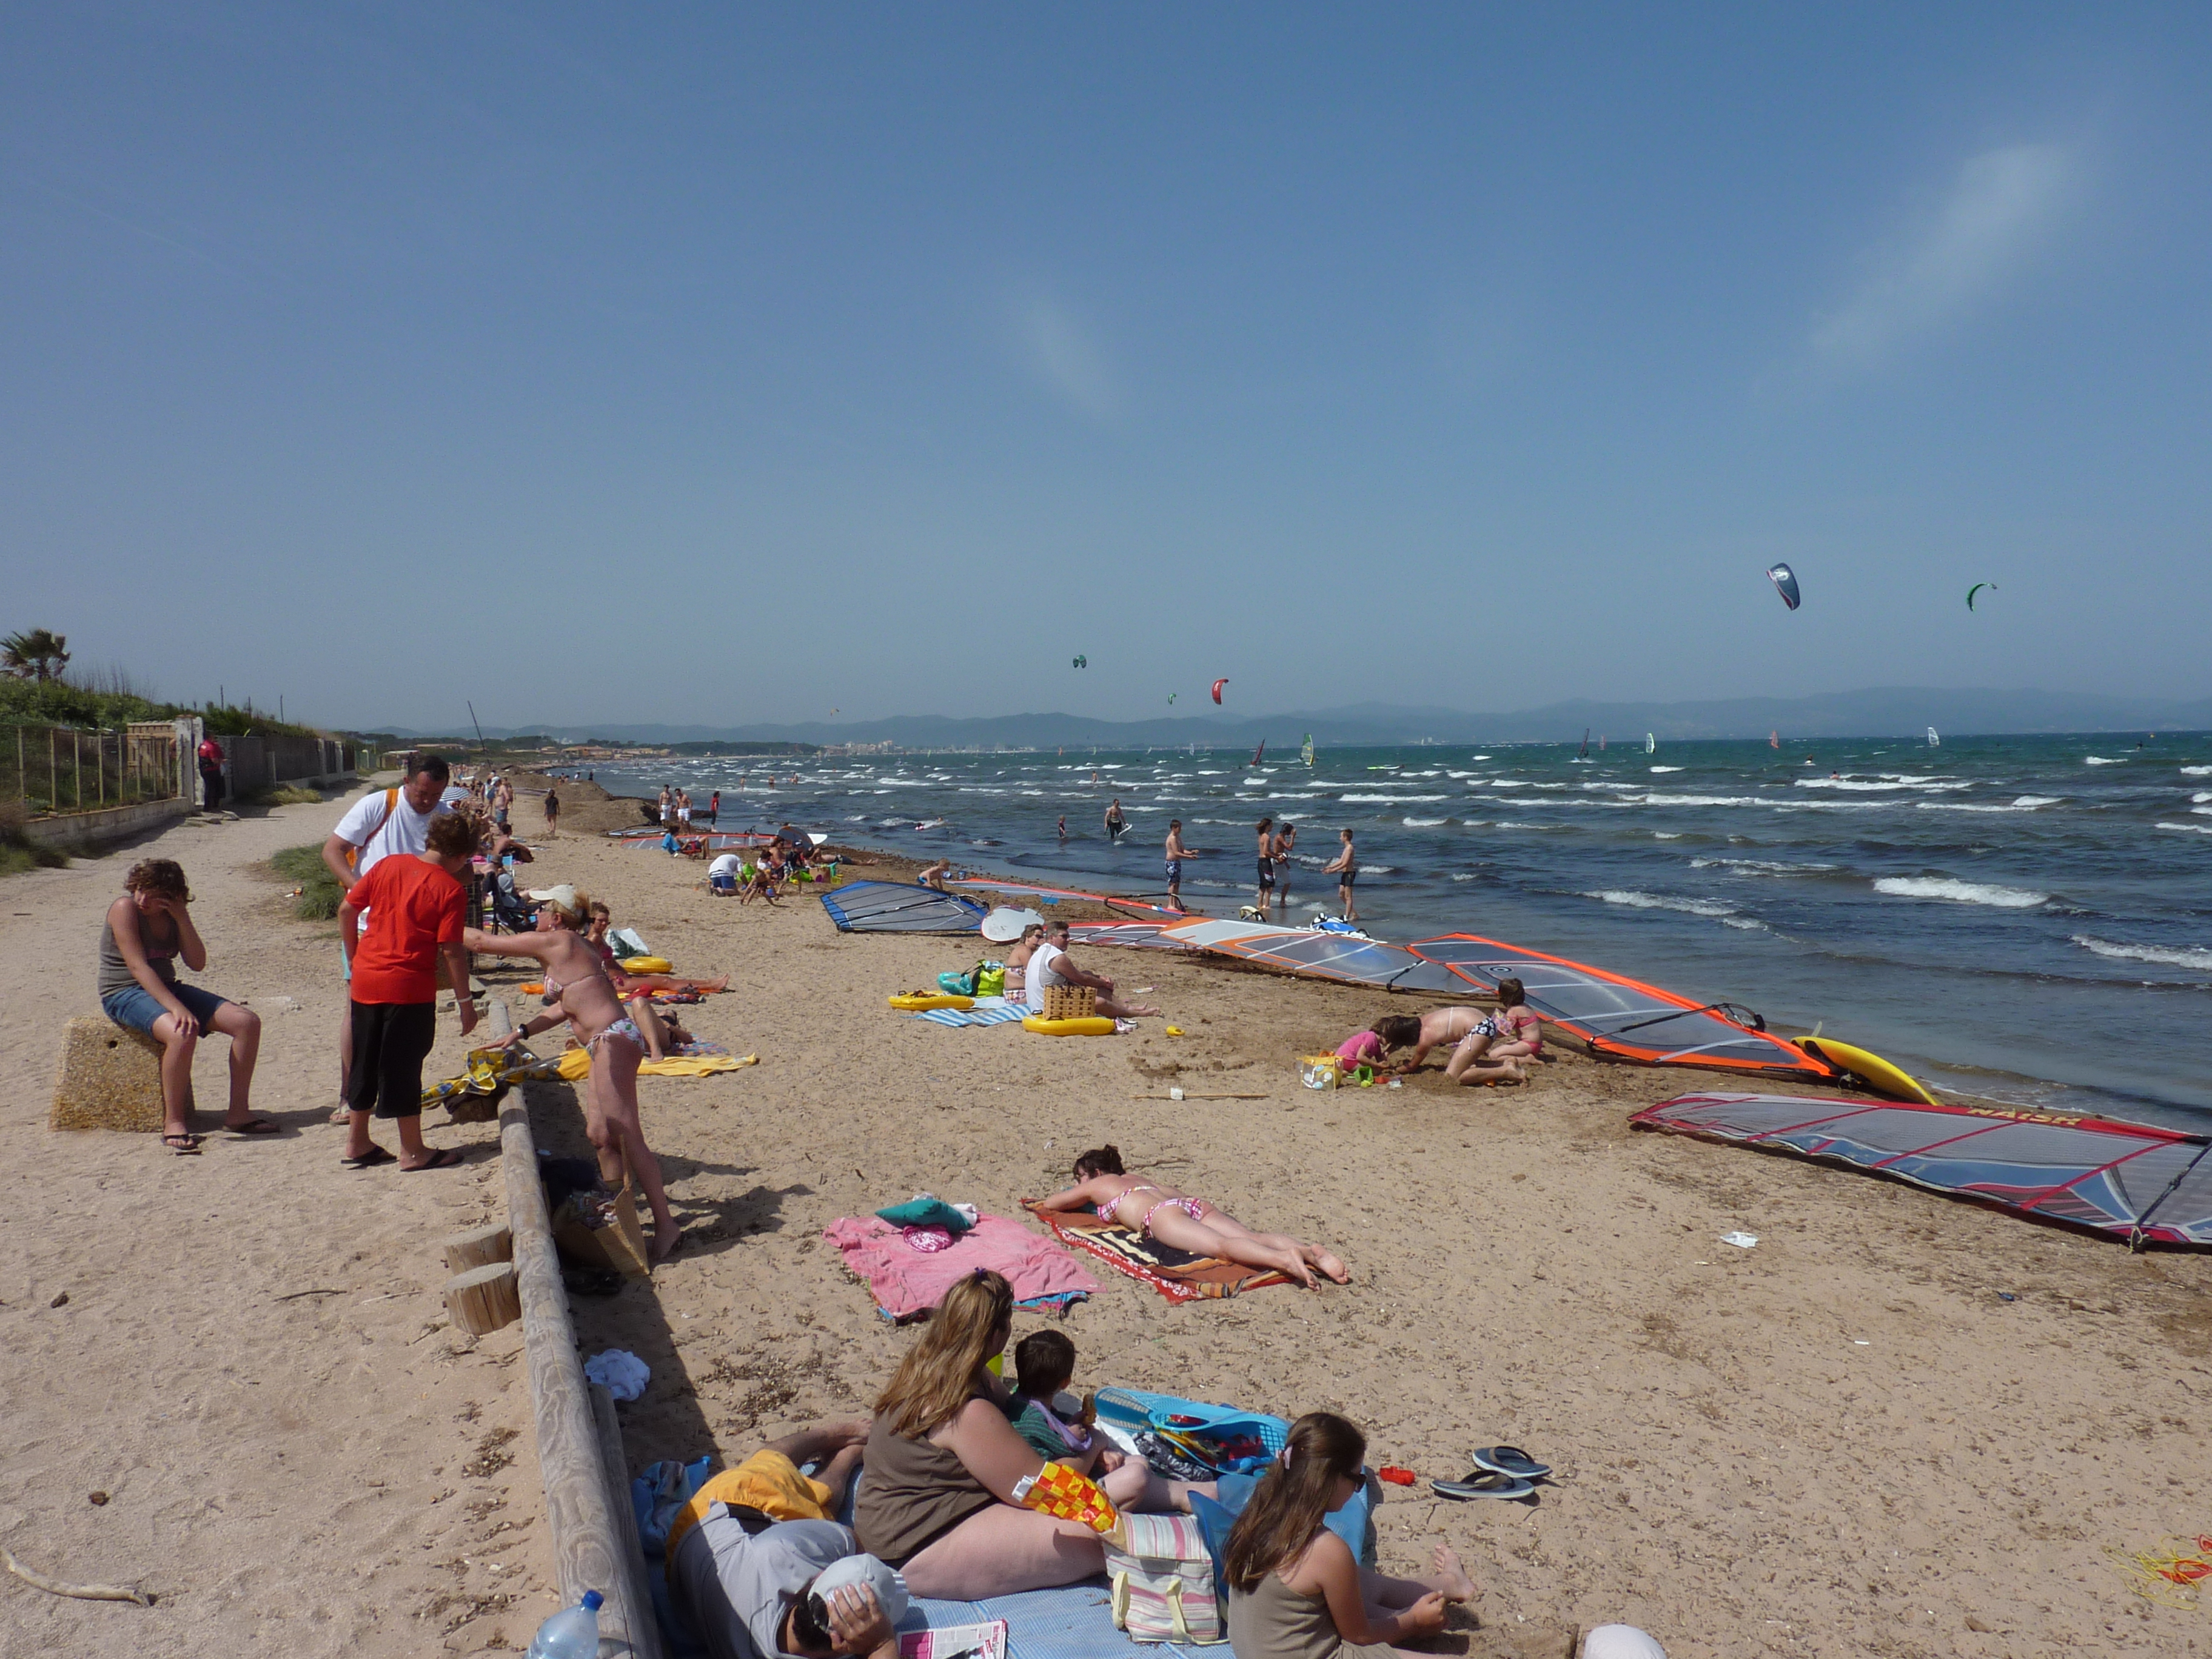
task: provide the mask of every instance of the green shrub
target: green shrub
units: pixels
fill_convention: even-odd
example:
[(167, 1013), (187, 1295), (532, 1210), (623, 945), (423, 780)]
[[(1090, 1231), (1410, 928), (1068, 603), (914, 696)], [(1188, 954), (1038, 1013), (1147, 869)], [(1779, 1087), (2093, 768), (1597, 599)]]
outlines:
[(27, 834), (25, 813), (20, 803), (0, 800), (0, 877), (40, 867), (65, 867), (69, 861), (66, 855), (32, 840)]
[(301, 890), (295, 902), (295, 915), (303, 921), (331, 920), (336, 916), (343, 893), (337, 881), (322, 860), (322, 844), (317, 843), (282, 849), (268, 861), (276, 876), (297, 884)]

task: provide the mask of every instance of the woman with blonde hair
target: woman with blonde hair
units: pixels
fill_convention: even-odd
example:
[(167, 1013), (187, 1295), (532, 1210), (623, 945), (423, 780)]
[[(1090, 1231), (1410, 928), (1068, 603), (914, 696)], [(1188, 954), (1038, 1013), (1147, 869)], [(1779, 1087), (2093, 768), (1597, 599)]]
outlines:
[(1286, 1445), (1234, 1523), (1222, 1556), (1229, 1594), (1229, 1635), (1236, 1659), (1334, 1659), (1348, 1655), (1388, 1659), (1397, 1644), (1433, 1636), (1443, 1628), (1445, 1603), (1472, 1599), (1475, 1589), (1454, 1552), (1439, 1544), (1432, 1555), (1433, 1572), (1425, 1579), (1396, 1579), (1360, 1567), (1349, 1546), (1324, 1524), (1324, 1516), (1351, 1501), (1366, 1483), (1364, 1437), (1352, 1424), (1332, 1413), (1309, 1413), (1292, 1425)]
[[(988, 1367), (1012, 1339), (1014, 1297), (1006, 1279), (981, 1267), (953, 1284), (877, 1401), (854, 1517), (860, 1548), (902, 1571), (913, 1595), (948, 1599), (979, 1599), (1074, 1583), (1103, 1570), (1101, 1535), (1082, 1522), (1058, 1519), (1017, 1504), (1012, 1495), (1017, 1485), (1039, 1474), (1046, 1462), (1012, 1426), (1012, 1393)], [(1103, 1454), (1099, 1484), (1119, 1509), (1164, 1508), (1176, 1503), (1181, 1492), (1137, 1460)]]

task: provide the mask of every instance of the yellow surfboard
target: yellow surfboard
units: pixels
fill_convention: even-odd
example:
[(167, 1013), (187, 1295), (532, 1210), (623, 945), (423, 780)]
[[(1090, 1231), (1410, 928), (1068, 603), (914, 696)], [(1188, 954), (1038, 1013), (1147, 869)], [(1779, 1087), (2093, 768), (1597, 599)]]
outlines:
[(1896, 1098), (1932, 1105), (1942, 1104), (1924, 1085), (1881, 1057), (1865, 1049), (1826, 1036), (1794, 1038), (1795, 1044), (1813, 1057), (1855, 1076), (1875, 1091)]

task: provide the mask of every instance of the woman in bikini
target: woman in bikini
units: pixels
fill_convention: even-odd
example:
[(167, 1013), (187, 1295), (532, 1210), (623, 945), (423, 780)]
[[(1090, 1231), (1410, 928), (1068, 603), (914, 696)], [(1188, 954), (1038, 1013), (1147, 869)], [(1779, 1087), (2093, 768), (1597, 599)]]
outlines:
[(636, 1069), (647, 1053), (646, 1039), (623, 1009), (598, 956), (579, 931), (588, 915), (587, 902), (568, 884), (531, 893), (538, 904), (538, 931), (529, 934), (491, 935), (474, 928), (465, 930), (462, 944), (470, 951), (537, 960), (543, 969), (548, 1012), (521, 1024), (498, 1046), (511, 1046), (565, 1020), (592, 1058), (585, 1103), (587, 1133), (597, 1152), (603, 1182), (610, 1188), (620, 1188), (627, 1172), (635, 1176), (647, 1200), (655, 1223), (649, 1255), (656, 1264), (674, 1252), (683, 1236), (666, 1198), (658, 1161), (645, 1141), (636, 1097)]
[(1526, 1063), (1543, 1061), (1540, 1019), (1525, 1006), (1525, 989), (1517, 978), (1505, 977), (1498, 982), (1498, 1008), (1468, 1029), (1447, 1066), (1446, 1076), (1457, 1083), (1527, 1082)]
[(1117, 1148), (1110, 1145), (1081, 1154), (1073, 1168), (1077, 1184), (1034, 1204), (1036, 1210), (1063, 1212), (1091, 1207), (1103, 1218), (1192, 1255), (1227, 1259), (1243, 1265), (1282, 1272), (1308, 1288), (1315, 1288), (1315, 1270), (1338, 1284), (1349, 1282), (1346, 1266), (1333, 1254), (1285, 1235), (1254, 1232), (1214, 1205), (1125, 1170)]

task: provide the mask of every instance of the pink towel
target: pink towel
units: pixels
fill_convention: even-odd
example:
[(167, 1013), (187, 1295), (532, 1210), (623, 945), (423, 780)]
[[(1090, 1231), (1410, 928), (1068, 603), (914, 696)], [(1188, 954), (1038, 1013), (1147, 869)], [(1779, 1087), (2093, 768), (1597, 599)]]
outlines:
[(839, 1218), (823, 1235), (843, 1254), (848, 1268), (866, 1282), (884, 1311), (896, 1321), (914, 1317), (936, 1307), (953, 1282), (979, 1267), (994, 1269), (1007, 1279), (1018, 1301), (1096, 1294), (1101, 1286), (1064, 1248), (1007, 1218), (986, 1214), (947, 1249), (927, 1254), (910, 1248), (898, 1228), (876, 1217)]

